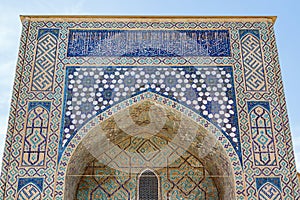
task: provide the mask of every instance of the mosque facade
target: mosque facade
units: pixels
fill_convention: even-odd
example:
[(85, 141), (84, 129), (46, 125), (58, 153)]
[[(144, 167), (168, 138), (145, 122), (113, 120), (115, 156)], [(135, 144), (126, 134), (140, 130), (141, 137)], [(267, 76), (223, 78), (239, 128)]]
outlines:
[(144, 200), (183, 199), (300, 199), (298, 181), (274, 32), (275, 17), (267, 16), (256, 17), (144, 16), (21, 16), (22, 30), (6, 140), (1, 175), (0, 199), (59, 199), (63, 200), (78, 199), (140, 199)]

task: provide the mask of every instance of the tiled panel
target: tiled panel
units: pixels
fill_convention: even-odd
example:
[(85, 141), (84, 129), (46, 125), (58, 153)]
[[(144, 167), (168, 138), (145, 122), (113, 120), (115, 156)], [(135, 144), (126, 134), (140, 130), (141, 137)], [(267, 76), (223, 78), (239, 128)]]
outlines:
[(31, 90), (34, 91), (50, 91), (53, 89), (53, 85), (55, 70), (56, 59), (57, 47), (57, 43), (59, 31), (58, 29), (40, 29), (38, 35), (38, 39), (34, 66), (31, 86)]
[(130, 97), (146, 91), (152, 91), (177, 101), (185, 105), (215, 124), (222, 130), (235, 147), (238, 154), (241, 156), (239, 142), (239, 134), (237, 122), (237, 114), (233, 78), (232, 67), (227, 66), (217, 67), (177, 67), (175, 66), (161, 67), (150, 66), (146, 67), (116, 67), (112, 66), (102, 67), (67, 67), (65, 98), (64, 106), (65, 108), (62, 135), (62, 148), (64, 148), (72, 138), (78, 129), (96, 115), (116, 104)]
[(50, 114), (49, 116), (51, 104), (50, 102), (29, 102), (27, 119), (26, 134), (24, 140), (23, 152), (22, 159), (22, 166), (32, 167), (35, 166), (42, 166), (45, 164), (45, 160), (47, 144), (47, 140), (48, 132), (50, 121)]
[(256, 166), (277, 166), (276, 151), (276, 147), (275, 145), (272, 124), (272, 120), (270, 114), (270, 107), (268, 102), (262, 102), (256, 101), (254, 102), (248, 102), (248, 109), (250, 121), (252, 140), (252, 144), (254, 156), (254, 162)]
[[(68, 199), (65, 192), (65, 185), (71, 160), (77, 157), (73, 154), (88, 132), (98, 124), (127, 108), (143, 101), (148, 101), (180, 113), (211, 132), (224, 151), (230, 163), (226, 163), (219, 169), (233, 169), (233, 182), (230, 188), (236, 192), (236, 199), (299, 199), (298, 184), (281, 78), (273, 26), (274, 22), (270, 17), (236, 18), (211, 18), (207, 17), (185, 18), (155, 18), (63, 17), (32, 17), (22, 17), (23, 28), (9, 123), (1, 180), (0, 199)], [(196, 185), (192, 176), (186, 175), (184, 179), (168, 181), (162, 188), (162, 193), (168, 191), (173, 199), (197, 197), (190, 196)], [(139, 146), (138, 151), (141, 159), (149, 163), (157, 154), (147, 155), (147, 151), (160, 151), (155, 142), (148, 141)], [(120, 198), (129, 193), (136, 196), (137, 188), (132, 186), (116, 191)], [(119, 186), (119, 179), (114, 179), (107, 187)], [(181, 164), (186, 166), (190, 164), (187, 160), (182, 160)], [(200, 150), (207, 146), (194, 143)], [(103, 190), (97, 189), (95, 195), (103, 194)], [(197, 184), (202, 191), (207, 191), (203, 189), (205, 184)], [(126, 156), (123, 152), (124, 162), (126, 164)], [(221, 157), (215, 156), (214, 162)], [(191, 135), (187, 134), (183, 138), (187, 138)], [(80, 162), (86, 158), (79, 158)]]
[(256, 184), (258, 192), (258, 199), (261, 200), (269, 199), (272, 200), (280, 200), (282, 199), (281, 194), (280, 178), (274, 177), (265, 177), (263, 178), (256, 178)]
[(240, 30), (239, 33), (240, 33), (242, 57), (243, 63), (244, 73), (246, 85), (246, 90), (249, 91), (266, 91), (267, 87), (266, 88), (265, 71), (263, 61), (263, 57), (261, 48), (259, 30)]
[(17, 200), (40, 200), (42, 199), (42, 195), (41, 194), (43, 190), (43, 178), (19, 178), (18, 187), (18, 193)]
[(70, 30), (68, 45), (68, 56), (89, 56), (112, 57), (126, 56), (133, 57), (152, 57), (159, 56), (163, 57), (186, 56), (230, 56), (230, 47), (229, 30), (188, 30), (172, 31), (168, 30), (164, 31), (158, 30), (108, 30), (74, 30)]

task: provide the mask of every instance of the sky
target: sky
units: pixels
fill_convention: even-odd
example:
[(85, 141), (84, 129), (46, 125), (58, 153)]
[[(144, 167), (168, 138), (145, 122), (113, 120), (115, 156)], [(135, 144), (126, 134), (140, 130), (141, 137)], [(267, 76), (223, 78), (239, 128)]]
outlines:
[(249, 1), (235, 0), (213, 0), (209, 1), (199, 0), (114, 0), (107, 1), (101, 0), (43, 0), (29, 0), (25, 1), (11, 0), (2, 0), (0, 6), (0, 110), (0, 157), (1, 161), (4, 147), (12, 90), (18, 51), (19, 41), (21, 33), (21, 23), (19, 19), (19, 15), (178, 15), (221, 16), (267, 16), (269, 15), (278, 17), (274, 27), (275, 31), (284, 86), (291, 129), (298, 171), (300, 171), (300, 107), (298, 99), (300, 99), (300, 66), (298, 66), (300, 39), (299, 41), (300, 29), (299, 23), (300, 19), (300, 0), (253, 0)]

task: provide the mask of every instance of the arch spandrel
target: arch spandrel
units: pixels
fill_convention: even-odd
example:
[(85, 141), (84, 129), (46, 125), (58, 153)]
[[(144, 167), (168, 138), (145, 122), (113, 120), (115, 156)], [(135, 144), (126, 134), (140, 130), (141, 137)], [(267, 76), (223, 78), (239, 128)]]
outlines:
[[(110, 143), (114, 141), (112, 139), (115, 135), (117, 140), (126, 139), (126, 135), (122, 134), (115, 126), (117, 119), (119, 121), (118, 115), (124, 117), (124, 113), (128, 113), (133, 110), (140, 104), (156, 105), (156, 108), (165, 110), (167, 118), (166, 125), (161, 132), (156, 134), (174, 144), (182, 147), (201, 159), (207, 169), (217, 178), (213, 178), (216, 184), (230, 186), (233, 190), (225, 190), (225, 188), (217, 188), (222, 196), (235, 195), (233, 191), (240, 190), (239, 184), (242, 184), (242, 178), (237, 174), (240, 174), (241, 167), (239, 159), (230, 143), (222, 133), (222, 132), (206, 120), (186, 108), (180, 109), (174, 109), (171, 104), (167, 105), (163, 104), (163, 97), (155, 94), (155, 98), (136, 102), (115, 113), (110, 113), (117, 108), (112, 108), (94, 118), (81, 129), (68, 145), (60, 161), (59, 174), (61, 182), (69, 191), (65, 191), (65, 199), (69, 199), (73, 195), (76, 188), (71, 186), (79, 182), (81, 176), (68, 176), (71, 174), (83, 174), (87, 163), (107, 152), (113, 145)], [(182, 126), (184, 130), (189, 130), (195, 133), (192, 141), (188, 141), (180, 140), (180, 137), (176, 137), (175, 131), (180, 129), (180, 122), (184, 122)], [(121, 127), (125, 129), (129, 130), (133, 127)], [(150, 135), (146, 134), (142, 136), (146, 138)], [(168, 129), (170, 134), (164, 134)], [(116, 148), (114, 153), (118, 153), (118, 148)], [(138, 124), (134, 116), (132, 118)], [(186, 134), (187, 137), (194, 134)], [(170, 113), (176, 114), (171, 117)], [(108, 118), (108, 113), (112, 114)], [(231, 180), (227, 182), (229, 176)], [(110, 122), (115, 123), (113, 126)], [(131, 136), (129, 137), (135, 137), (136, 135)], [(72, 183), (70, 186), (68, 183)]]

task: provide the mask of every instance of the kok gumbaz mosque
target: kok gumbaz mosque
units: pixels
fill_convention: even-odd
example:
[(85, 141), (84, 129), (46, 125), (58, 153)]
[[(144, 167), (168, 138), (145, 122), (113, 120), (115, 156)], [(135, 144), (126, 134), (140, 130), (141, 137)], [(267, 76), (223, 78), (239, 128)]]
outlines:
[(299, 187), (283, 89), (274, 33), (275, 17), (220, 17), (80, 16), (21, 16), (22, 30), (3, 163), (0, 188), (0, 199), (11, 200), (71, 200), (75, 199), (84, 200), (108, 199), (113, 200), (165, 200), (190, 199), (225, 200), (244, 199), (277, 200), (281, 199), (296, 200), (300, 198)]

